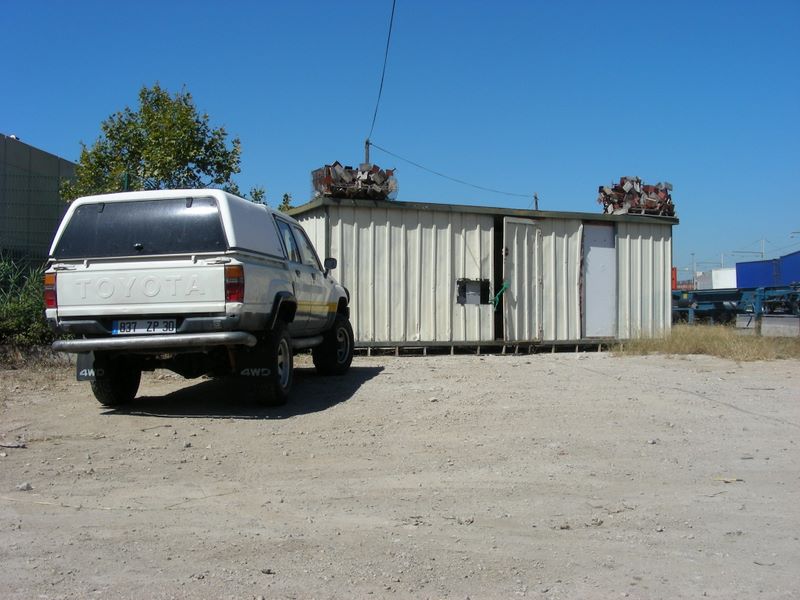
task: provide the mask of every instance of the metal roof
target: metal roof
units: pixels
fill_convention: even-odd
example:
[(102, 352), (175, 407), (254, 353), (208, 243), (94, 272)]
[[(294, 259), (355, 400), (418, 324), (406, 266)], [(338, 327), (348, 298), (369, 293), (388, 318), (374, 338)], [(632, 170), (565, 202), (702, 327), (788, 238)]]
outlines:
[(518, 217), (536, 219), (579, 219), (583, 221), (597, 221), (641, 223), (677, 225), (680, 220), (676, 217), (656, 216), (635, 214), (615, 215), (597, 213), (533, 210), (467, 205), (379, 200), (334, 198), (327, 197), (317, 197), (309, 202), (288, 211), (291, 216), (297, 216), (325, 206), (349, 206), (361, 208), (378, 208), (402, 210), (437, 211), (459, 213), (471, 213)]

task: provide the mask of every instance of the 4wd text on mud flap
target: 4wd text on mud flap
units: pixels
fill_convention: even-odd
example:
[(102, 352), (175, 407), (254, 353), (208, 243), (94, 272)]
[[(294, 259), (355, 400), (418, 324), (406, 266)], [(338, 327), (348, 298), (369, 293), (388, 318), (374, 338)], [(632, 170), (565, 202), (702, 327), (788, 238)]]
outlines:
[(240, 373), (241, 376), (264, 377), (269, 376), (271, 372), (269, 368), (244, 368)]
[(90, 368), (84, 368), (77, 371), (77, 378), (79, 381), (86, 380), (93, 380), (97, 377), (103, 377), (105, 373), (104, 369)]

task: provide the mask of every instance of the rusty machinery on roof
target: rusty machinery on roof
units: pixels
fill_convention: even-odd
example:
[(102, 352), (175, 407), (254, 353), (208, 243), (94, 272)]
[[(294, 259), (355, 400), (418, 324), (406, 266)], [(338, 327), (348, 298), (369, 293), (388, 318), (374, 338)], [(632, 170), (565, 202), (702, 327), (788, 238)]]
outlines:
[(641, 179), (637, 177), (621, 177), (619, 183), (608, 186), (600, 186), (597, 201), (603, 205), (603, 212), (607, 214), (636, 214), (675, 217), (675, 208), (671, 197), (672, 185), (667, 182), (650, 185), (643, 184)]
[(362, 163), (356, 168), (349, 166), (344, 166), (337, 161), (332, 164), (312, 171), (312, 185), (316, 196), (361, 199), (386, 200), (395, 200), (398, 188), (397, 180), (394, 176), (395, 169), (382, 169), (378, 166), (371, 163)]

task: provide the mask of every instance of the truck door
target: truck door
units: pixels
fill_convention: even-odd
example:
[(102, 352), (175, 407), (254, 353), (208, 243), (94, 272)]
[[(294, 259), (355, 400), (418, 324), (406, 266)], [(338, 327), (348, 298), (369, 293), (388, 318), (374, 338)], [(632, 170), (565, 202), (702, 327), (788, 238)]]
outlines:
[(330, 281), (325, 278), (322, 268), (315, 250), (304, 230), (296, 225), (291, 225), (299, 247), (303, 272), (304, 298), (298, 300), (298, 310), (302, 305), (308, 316), (306, 331), (306, 335), (313, 335), (327, 328), (330, 314), (335, 311), (336, 306), (329, 306), (331, 295), (332, 285)]
[(303, 303), (308, 294), (307, 287), (307, 280), (311, 278), (306, 276), (306, 270), (302, 262), (299, 246), (295, 238), (290, 224), (276, 217), (276, 222), (288, 260), (288, 267), (290, 271), (290, 277), (293, 282), (295, 297), (297, 301), (297, 309), (294, 320), (289, 326), (289, 331), (292, 336), (304, 336), (308, 325), (309, 315)]

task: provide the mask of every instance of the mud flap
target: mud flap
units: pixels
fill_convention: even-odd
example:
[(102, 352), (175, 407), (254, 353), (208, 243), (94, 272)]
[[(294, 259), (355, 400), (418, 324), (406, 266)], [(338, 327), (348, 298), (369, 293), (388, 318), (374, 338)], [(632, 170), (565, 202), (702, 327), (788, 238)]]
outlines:
[(261, 344), (253, 348), (240, 349), (236, 354), (235, 374), (240, 377), (249, 379), (266, 378), (270, 376), (272, 371), (267, 353)]
[(94, 381), (97, 376), (104, 376), (104, 368), (95, 366), (95, 358), (93, 352), (77, 353), (76, 378), (79, 381)]

